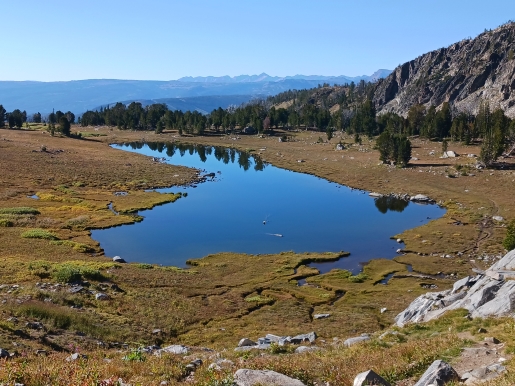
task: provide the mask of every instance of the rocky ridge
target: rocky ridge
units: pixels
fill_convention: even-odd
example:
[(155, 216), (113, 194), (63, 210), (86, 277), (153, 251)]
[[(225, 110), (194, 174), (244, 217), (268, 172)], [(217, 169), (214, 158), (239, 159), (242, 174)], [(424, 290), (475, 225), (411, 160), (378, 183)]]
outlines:
[(490, 31), (486, 31), (473, 39), (465, 39), (448, 47), (429, 52), (399, 66), (387, 77), (379, 81), (372, 100), (380, 113), (391, 112), (406, 116), (411, 106), (417, 104), (439, 106), (448, 101), (456, 110), (476, 114), (482, 99), (488, 100), (493, 108), (501, 107), (510, 118), (515, 117), (515, 23), (511, 22)]

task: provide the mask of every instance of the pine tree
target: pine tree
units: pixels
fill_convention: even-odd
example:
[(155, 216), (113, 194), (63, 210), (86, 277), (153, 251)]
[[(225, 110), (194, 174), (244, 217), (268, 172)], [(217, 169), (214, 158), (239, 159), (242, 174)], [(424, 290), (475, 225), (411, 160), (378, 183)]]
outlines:
[(70, 136), (70, 130), (71, 126), (69, 121), (68, 120), (65, 116), (61, 116), (59, 122), (59, 130), (62, 134), (66, 136)]
[(333, 128), (329, 126), (326, 129), (327, 140), (330, 141), (332, 139), (333, 135)]
[(507, 233), (503, 243), (504, 248), (509, 251), (513, 249), (515, 249), (515, 219), (510, 222), (510, 223), (507, 227)]
[(403, 167), (407, 166), (411, 158), (412, 150), (411, 143), (407, 137), (403, 135), (397, 135), (396, 139), (398, 150), (397, 161), (397, 165)]
[(386, 129), (378, 138), (376, 142), (376, 148), (380, 154), (380, 160), (385, 163), (395, 163), (398, 167), (403, 167), (407, 166), (411, 158), (412, 148), (411, 143), (405, 135), (396, 134), (392, 134)]

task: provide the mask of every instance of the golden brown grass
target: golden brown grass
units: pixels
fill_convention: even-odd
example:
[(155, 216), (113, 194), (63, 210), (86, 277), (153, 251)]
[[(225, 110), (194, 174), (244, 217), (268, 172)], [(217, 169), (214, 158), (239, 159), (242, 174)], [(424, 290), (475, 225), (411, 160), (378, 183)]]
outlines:
[[(407, 379), (417, 379), (435, 359), (443, 359), (452, 363), (458, 360), (461, 349), (472, 343), (457, 337), (461, 331), (476, 330), (480, 327), (486, 328), (503, 339), (511, 333), (505, 326), (506, 320), (496, 320), (492, 319), (469, 321), (463, 318), (463, 312), (456, 311), (437, 321), (395, 330), (396, 334), (381, 339), (378, 334), (373, 335), (370, 342), (348, 348), (344, 347), (341, 340), (316, 343), (321, 350), (302, 354), (275, 354), (271, 351), (239, 353), (229, 350), (222, 353), (205, 352), (197, 348), (190, 356), (166, 355), (159, 357), (144, 353), (134, 357), (143, 361), (124, 361), (130, 349), (119, 351), (109, 350), (83, 351), (80, 346), (71, 349), (88, 355), (88, 358), (69, 362), (64, 359), (70, 354), (52, 354), (47, 357), (28, 352), (20, 352), (20, 356), (12, 360), (4, 361), (0, 367), (0, 381), (12, 383), (16, 381), (29, 385), (38, 385), (42, 384), (63, 385), (100, 384), (110, 379), (113, 383), (120, 378), (126, 383), (150, 385), (159, 385), (163, 380), (171, 384), (183, 384), (187, 378), (186, 364), (194, 358), (202, 358), (204, 363), (195, 373), (193, 384), (210, 386), (230, 384), (234, 371), (239, 368), (270, 369), (301, 380), (309, 385), (326, 382), (338, 385), (351, 385), (356, 374), (371, 368), (392, 383)], [(234, 364), (221, 371), (207, 369), (209, 364), (219, 358), (231, 359)]]
[[(320, 133), (302, 132), (293, 134), (293, 142), (279, 143), (275, 137), (242, 136), (238, 141), (233, 136), (180, 138), (184, 141), (248, 149), (277, 166), (313, 174), (350, 186), (385, 193), (423, 193), (444, 204), (449, 210), (444, 217), (400, 235), (410, 253), (390, 260), (374, 260), (365, 266), (362, 275), (353, 276), (348, 272), (337, 269), (322, 275), (306, 265), (311, 261), (338, 259), (336, 254), (302, 254), (248, 255), (223, 253), (192, 261), (194, 267), (190, 270), (134, 264), (115, 266), (103, 257), (99, 245), (91, 239), (89, 230), (140, 221), (132, 212), (179, 199), (178, 195), (143, 192), (148, 188), (185, 183), (194, 179), (194, 171), (153, 162), (147, 157), (108, 148), (108, 143), (127, 141), (174, 141), (174, 133), (159, 135), (153, 133), (127, 132), (101, 128), (86, 140), (52, 137), (35, 127), (31, 130), (0, 130), (0, 209), (0, 280), (0, 284), (19, 284), (20, 288), (0, 288), (0, 295), (5, 301), (0, 310), (0, 345), (12, 351), (12, 341), (19, 343), (28, 356), (4, 363), (0, 368), (0, 380), (4, 382), (19, 380), (28, 385), (44, 384), (43, 375), (54, 384), (90, 384), (96, 380), (120, 377), (133, 383), (157, 384), (162, 380), (177, 382), (184, 379), (184, 360), (175, 358), (150, 358), (144, 363), (124, 363), (118, 354), (94, 350), (96, 339), (132, 342), (133, 347), (146, 343), (177, 342), (219, 348), (233, 348), (241, 337), (256, 338), (265, 334), (293, 335), (314, 330), (326, 341), (384, 329), (391, 325), (394, 316), (416, 296), (427, 291), (424, 285), (437, 284), (441, 290), (453, 284), (451, 279), (434, 280), (409, 276), (405, 264), (411, 264), (416, 271), (432, 274), (440, 272), (467, 275), (472, 265), (469, 260), (481, 253), (498, 253), (505, 228), (488, 220), (492, 214), (512, 218), (515, 208), (512, 193), (514, 175), (512, 171), (471, 171), (475, 177), (462, 176), (462, 164), (473, 162), (468, 159), (443, 160), (429, 155), (429, 150), (438, 150), (441, 145), (416, 139), (414, 153), (419, 159), (407, 171), (378, 164), (378, 156), (368, 142), (360, 148), (350, 145), (350, 137), (336, 138), (329, 143), (315, 143)], [(430, 358), (443, 355), (457, 344), (450, 335), (427, 340), (427, 351), (423, 351), (422, 331), (403, 332), (414, 337), (389, 348), (377, 343), (349, 350), (331, 346), (325, 353), (239, 358), (241, 367), (270, 368), (313, 382), (324, 379), (336, 384), (345, 384), (367, 365), (393, 380), (417, 374)], [(70, 293), (67, 286), (55, 290), (36, 287), (35, 282), (57, 283), (61, 267), (70, 267), (98, 271), (99, 276), (91, 275), (89, 290), (107, 292), (111, 300), (100, 302), (89, 292)], [(61, 350), (71, 343), (91, 350), (89, 363), (64, 361), (64, 354), (46, 357), (32, 355), (34, 349)], [(209, 373), (203, 366), (198, 372), (198, 383), (209, 385), (226, 375)], [(49, 330), (33, 331), (24, 327), (24, 322), (40, 319)], [(23, 233), (35, 229), (41, 234), (53, 234), (58, 240), (22, 237)], [(451, 149), (461, 153), (478, 153), (478, 148), (452, 145)], [(334, 145), (341, 140), (349, 144), (347, 151), (334, 151)], [(17, 213), (10, 208), (31, 207), (38, 212)], [(329, 319), (313, 320), (312, 314), (330, 312)], [(386, 286), (380, 282), (390, 273), (396, 273)], [(406, 358), (415, 358), (420, 367), (410, 367)], [(21, 319), (17, 325), (5, 320), (13, 315)], [(296, 285), (299, 278), (307, 278), (307, 286)], [(128, 196), (114, 196), (114, 191), (128, 191)], [(163, 331), (159, 337), (150, 334), (156, 327)], [(111, 363), (103, 362), (103, 355), (114, 357)], [(86, 330), (86, 338), (75, 334), (79, 329)], [(35, 200), (26, 196), (36, 193), (41, 199)], [(106, 207), (111, 202), (118, 216)], [(457, 257), (457, 251), (466, 251), (463, 257)], [(392, 368), (394, 359), (401, 365)], [(454, 225), (457, 219), (465, 225)], [(441, 258), (450, 253), (454, 258)], [(426, 331), (440, 328), (435, 325)]]

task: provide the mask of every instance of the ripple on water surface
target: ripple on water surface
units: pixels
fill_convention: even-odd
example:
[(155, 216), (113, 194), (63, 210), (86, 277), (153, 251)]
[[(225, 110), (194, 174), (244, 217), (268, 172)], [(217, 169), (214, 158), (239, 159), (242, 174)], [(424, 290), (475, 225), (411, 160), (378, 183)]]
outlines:
[[(254, 254), (273, 253), (292, 250), (296, 252), (327, 252), (350, 251), (351, 255), (336, 262), (311, 265), (325, 272), (333, 268), (341, 268), (359, 272), (361, 263), (374, 258), (394, 258), (398, 244), (389, 238), (403, 231), (421, 225), (444, 214), (445, 210), (435, 205), (420, 205), (388, 197), (374, 199), (366, 192), (348, 188), (313, 176), (277, 168), (248, 153), (225, 148), (196, 145), (131, 143), (122, 145), (111, 145), (115, 148), (160, 158), (163, 162), (202, 169), (202, 174), (214, 173), (214, 177), (195, 187), (187, 187), (188, 196), (175, 202), (140, 212), (145, 220), (135, 224), (102, 230), (93, 230), (92, 235), (109, 256), (121, 255), (125, 260), (185, 267), (187, 259), (200, 257), (219, 252), (238, 252)], [(181, 186), (157, 190), (162, 192), (184, 191)]]

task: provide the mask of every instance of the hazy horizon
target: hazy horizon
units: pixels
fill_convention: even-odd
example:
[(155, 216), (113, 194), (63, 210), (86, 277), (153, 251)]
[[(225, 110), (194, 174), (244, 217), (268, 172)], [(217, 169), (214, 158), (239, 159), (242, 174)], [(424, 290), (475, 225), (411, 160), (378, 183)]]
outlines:
[(299, 74), (281, 76), (268, 74), (263, 72), (261, 73), (250, 74), (224, 75), (215, 76), (211, 75), (186, 75), (176, 79), (147, 79), (113, 78), (87, 78), (63, 80), (40, 80), (32, 79), (10, 80), (0, 79), (0, 82), (35, 82), (46, 83), (69, 82), (79, 81), (100, 80), (132, 81), (166, 82), (179, 81), (184, 78), (206, 78), (211, 77), (218, 78), (229, 77), (233, 79), (242, 76), (249, 76), (249, 77), (262, 75), (266, 75), (275, 78), (284, 78), (301, 76), (308, 77), (317, 77), (330, 78), (345, 77), (354, 78), (370, 76), (379, 71), (393, 71), (391, 69), (380, 68), (369, 74), (340, 74), (336, 75), (310, 74)]

